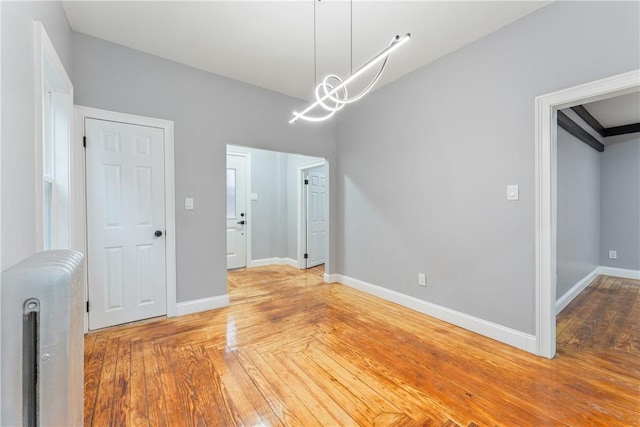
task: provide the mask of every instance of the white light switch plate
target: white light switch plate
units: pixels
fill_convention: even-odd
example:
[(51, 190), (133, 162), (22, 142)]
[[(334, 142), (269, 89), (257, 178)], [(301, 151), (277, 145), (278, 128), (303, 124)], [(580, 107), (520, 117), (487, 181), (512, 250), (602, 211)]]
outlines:
[(519, 186), (517, 185), (507, 185), (507, 200), (511, 201), (515, 201), (519, 200)]
[(192, 198), (185, 198), (185, 208), (186, 210), (190, 210), (194, 209), (194, 199)]

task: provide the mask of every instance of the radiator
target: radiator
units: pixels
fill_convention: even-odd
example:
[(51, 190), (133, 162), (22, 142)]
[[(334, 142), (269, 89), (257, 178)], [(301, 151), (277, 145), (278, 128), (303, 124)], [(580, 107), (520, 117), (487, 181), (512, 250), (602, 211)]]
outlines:
[(83, 324), (84, 290), (83, 255), (77, 252), (64, 250), (39, 252), (2, 273), (1, 289), (2, 317), (1, 328), (1, 368), (2, 426), (81, 426), (83, 422)]

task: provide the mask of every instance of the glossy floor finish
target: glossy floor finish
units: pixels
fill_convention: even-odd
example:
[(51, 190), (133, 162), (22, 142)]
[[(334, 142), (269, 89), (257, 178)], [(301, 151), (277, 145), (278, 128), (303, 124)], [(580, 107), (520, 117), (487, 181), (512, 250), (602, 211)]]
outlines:
[[(85, 340), (85, 425), (111, 425), (182, 426), (195, 425), (226, 426), (315, 425), (542, 426), (640, 426), (639, 282), (615, 284), (606, 278), (592, 285), (603, 290), (590, 290), (567, 307), (557, 321), (563, 338), (554, 361), (540, 358), (341, 285), (322, 283), (321, 269), (305, 272), (281, 266), (234, 271), (229, 274), (230, 307), (178, 318), (157, 320), (90, 333)], [(604, 297), (608, 302), (588, 315), (585, 305), (599, 306), (591, 299)]]

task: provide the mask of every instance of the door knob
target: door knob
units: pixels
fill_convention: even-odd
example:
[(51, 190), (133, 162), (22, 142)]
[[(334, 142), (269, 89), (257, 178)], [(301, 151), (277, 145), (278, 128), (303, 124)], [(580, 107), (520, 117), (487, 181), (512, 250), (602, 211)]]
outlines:
[(243, 220), (238, 222), (237, 223), (237, 224), (244, 225), (245, 223), (245, 221)]
[(161, 237), (163, 234), (164, 233), (160, 230), (156, 230), (154, 234), (156, 238), (157, 237)]

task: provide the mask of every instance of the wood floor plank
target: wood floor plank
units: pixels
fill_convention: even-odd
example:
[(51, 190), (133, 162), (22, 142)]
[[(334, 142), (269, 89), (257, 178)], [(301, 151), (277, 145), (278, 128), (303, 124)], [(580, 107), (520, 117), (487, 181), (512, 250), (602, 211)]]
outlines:
[(170, 365), (174, 380), (175, 387), (174, 392), (175, 399), (181, 403), (184, 414), (182, 421), (183, 425), (191, 427), (207, 425), (203, 411), (203, 405), (198, 404), (200, 401), (195, 387), (193, 381), (193, 365), (194, 361), (189, 357), (194, 353), (186, 351), (184, 347), (174, 345), (165, 347), (168, 357), (171, 363)]
[(316, 402), (324, 407), (334, 420), (333, 425), (357, 425), (357, 421), (353, 418), (338, 404), (328, 395), (321, 385), (317, 383), (317, 379), (310, 376), (303, 370), (291, 359), (287, 353), (279, 353), (275, 355), (295, 379), (297, 383), (301, 385), (299, 388), (302, 393), (308, 394)]
[(96, 405), (96, 401), (100, 384), (100, 380), (102, 372), (107, 341), (106, 338), (94, 336), (92, 338), (93, 346), (85, 346), (85, 354), (89, 356), (88, 361), (85, 355), (84, 373), (84, 425), (92, 425)]
[(112, 415), (115, 405), (115, 395), (117, 388), (115, 382), (116, 374), (116, 368), (118, 360), (118, 354), (119, 340), (115, 339), (106, 340), (106, 350), (104, 356), (103, 369), (102, 367), (100, 378), (98, 382), (99, 386), (97, 390), (91, 425), (100, 426), (104, 426), (111, 425), (112, 419)]
[(294, 406), (299, 409), (300, 417), (304, 417), (303, 421), (305, 425), (316, 425), (320, 426), (333, 425), (339, 425), (339, 421), (308, 392), (304, 392), (306, 388), (303, 382), (288, 369), (286, 363), (282, 363), (278, 356), (269, 352), (260, 353), (260, 356), (274, 372), (277, 381), (272, 381), (272, 385), (280, 391), (279, 395), (283, 396), (289, 402), (289, 406)]
[[(193, 370), (194, 382), (197, 388), (201, 403), (210, 413), (206, 412), (208, 424), (213, 425), (233, 426), (242, 425), (242, 421), (237, 421), (234, 417), (231, 408), (231, 398), (222, 384), (219, 376), (204, 347), (202, 345), (191, 347), (193, 354)], [(217, 413), (218, 418), (214, 420), (213, 415)]]
[(298, 399), (290, 394), (288, 388), (281, 383), (280, 379), (271, 366), (265, 361), (261, 355), (254, 351), (238, 352), (239, 359), (249, 374), (256, 385), (262, 390), (262, 394), (268, 401), (272, 409), (285, 426), (303, 426), (320, 425), (318, 421)]
[(255, 426), (366, 425), (490, 426), (494, 425), (613, 426), (640, 426), (640, 281), (600, 275), (557, 316), (557, 356), (552, 360), (543, 359), (340, 284), (323, 284), (322, 270), (304, 271), (281, 265), (229, 272), (230, 307), (170, 319), (153, 319), (90, 333), (85, 340), (85, 425), (127, 425), (168, 426), (183, 425)]
[(144, 363), (143, 344), (143, 340), (135, 340), (131, 342), (131, 367), (130, 396), (131, 408), (128, 414), (128, 420), (126, 425), (135, 426), (144, 426), (151, 427), (149, 421), (148, 405), (147, 398), (146, 375)]
[(335, 361), (355, 375), (362, 381), (380, 391), (388, 399), (393, 399), (392, 403), (416, 422), (421, 423), (427, 418), (432, 422), (448, 422), (454, 415), (449, 413), (446, 407), (433, 400), (428, 394), (423, 393), (407, 384), (396, 381), (393, 374), (370, 358), (365, 354), (355, 352), (348, 344), (342, 344), (345, 346), (332, 353), (332, 357)]
[(118, 342), (117, 361), (115, 376), (115, 385), (111, 425), (119, 426), (127, 424), (128, 414), (131, 409), (130, 378), (131, 380), (131, 342), (127, 340), (123, 340)]
[(263, 395), (257, 388), (245, 370), (240, 364), (233, 353), (233, 352), (226, 350), (207, 349), (207, 353), (220, 377), (220, 381), (228, 392), (230, 397), (230, 401), (233, 406), (233, 412), (236, 417), (236, 421), (241, 423), (246, 426), (260, 425), (268, 422), (271, 418), (269, 413), (273, 410), (265, 404)]
[(157, 370), (160, 382), (162, 395), (164, 399), (164, 411), (165, 421), (168, 426), (179, 425), (188, 422), (186, 413), (177, 390), (176, 378), (174, 372), (168, 348), (155, 342), (151, 344), (151, 350), (152, 358), (157, 365)]
[(146, 395), (148, 407), (148, 418), (150, 426), (154, 426), (167, 427), (167, 419), (165, 397), (162, 384), (160, 367), (157, 362), (157, 352), (154, 351), (153, 344), (148, 342), (143, 342), (142, 349), (142, 355), (144, 367), (145, 379)]

